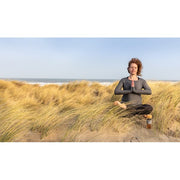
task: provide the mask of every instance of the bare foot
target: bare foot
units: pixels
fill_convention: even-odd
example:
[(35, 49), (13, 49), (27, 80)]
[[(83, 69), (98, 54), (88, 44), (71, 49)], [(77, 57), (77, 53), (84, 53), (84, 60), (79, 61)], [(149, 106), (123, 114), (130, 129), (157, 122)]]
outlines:
[(119, 105), (121, 103), (119, 101), (115, 101), (114, 104), (115, 105)]
[(115, 100), (114, 105), (117, 105), (124, 109), (127, 109), (127, 106), (125, 104), (118, 102), (120, 101), (116, 101)]

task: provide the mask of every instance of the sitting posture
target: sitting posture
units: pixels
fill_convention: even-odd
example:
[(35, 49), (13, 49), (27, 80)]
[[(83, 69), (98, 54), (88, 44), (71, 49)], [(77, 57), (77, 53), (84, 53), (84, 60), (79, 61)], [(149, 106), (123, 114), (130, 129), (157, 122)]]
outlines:
[[(114, 105), (117, 105), (124, 109), (129, 109), (133, 110), (132, 113), (133, 115), (138, 114), (144, 115), (144, 117), (147, 117), (148, 114), (152, 112), (153, 108), (151, 105), (147, 104), (142, 104), (142, 99), (141, 94), (151, 95), (152, 93), (151, 89), (147, 83), (143, 78), (137, 77), (140, 76), (141, 76), (142, 66), (142, 64), (140, 60), (136, 58), (132, 58), (129, 62), (128, 67), (127, 69), (130, 75), (131, 76), (126, 77), (121, 79), (118, 84), (114, 91), (115, 96), (116, 95), (120, 95), (123, 94), (121, 101), (122, 102), (116, 101), (115, 100)], [(123, 91), (122, 89), (123, 87)]]

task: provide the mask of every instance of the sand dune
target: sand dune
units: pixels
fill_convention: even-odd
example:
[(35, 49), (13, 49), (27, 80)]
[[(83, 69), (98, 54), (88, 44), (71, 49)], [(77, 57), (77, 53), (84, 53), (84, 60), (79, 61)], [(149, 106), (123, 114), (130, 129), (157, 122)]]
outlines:
[(114, 101), (121, 99), (121, 95), (116, 96), (113, 94), (118, 82), (115, 82), (108, 86), (104, 86), (96, 82), (89, 85), (89, 83), (85, 81), (79, 82), (74, 82), (62, 85), (49, 85), (41, 86), (23, 83), (16, 81), (8, 81), (0, 80), (0, 141), (3, 142), (132, 142), (179, 142), (180, 136), (180, 83), (160, 82), (148, 82), (152, 90), (152, 95), (146, 96), (142, 94), (143, 104), (151, 104), (153, 107), (152, 117), (153, 115), (153, 128), (150, 130), (145, 128), (146, 124), (145, 120), (140, 116), (136, 116), (129, 118), (123, 118), (123, 111), (120, 107), (114, 106)]

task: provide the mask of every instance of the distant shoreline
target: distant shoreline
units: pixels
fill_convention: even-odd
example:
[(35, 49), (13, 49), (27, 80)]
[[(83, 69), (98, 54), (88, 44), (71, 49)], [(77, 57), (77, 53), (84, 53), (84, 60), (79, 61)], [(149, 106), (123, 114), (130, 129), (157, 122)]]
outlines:
[[(72, 81), (80, 80), (93, 81), (97, 81), (95, 80), (100, 81), (116, 81), (121, 79), (122, 78), (116, 79), (103, 79), (99, 78), (95, 79), (91, 78), (87, 79), (73, 78), (6, 78), (0, 77), (0, 79), (7, 79), (11, 80), (9, 79), (16, 80), (29, 80), (27, 81), (36, 80), (34, 81), (43, 80), (62, 81), (66, 82), (71, 80)], [(166, 81), (175, 82), (180, 81), (180, 80), (156, 80), (144, 79), (147, 81), (164, 81), (162, 82)]]
[[(30, 84), (39, 84), (41, 86), (49, 84), (54, 84), (58, 85), (67, 84), (71, 82), (78, 81), (89, 81), (90, 83), (90, 84), (94, 82), (100, 83), (100, 84), (108, 86), (109, 85), (115, 82), (121, 80), (119, 79), (59, 79), (37, 78), (0, 78), (2, 80), (7, 80), (12, 81), (10, 80), (14, 81), (15, 80), (24, 82)], [(146, 80), (147, 82), (152, 83), (157, 83), (161, 82), (166, 83), (174, 83), (172, 84), (180, 82), (180, 80)]]
[(180, 80), (178, 81), (171, 81), (165, 80), (167, 81), (157, 80), (146, 80), (147, 82), (152, 83), (174, 83), (172, 84), (180, 82)]

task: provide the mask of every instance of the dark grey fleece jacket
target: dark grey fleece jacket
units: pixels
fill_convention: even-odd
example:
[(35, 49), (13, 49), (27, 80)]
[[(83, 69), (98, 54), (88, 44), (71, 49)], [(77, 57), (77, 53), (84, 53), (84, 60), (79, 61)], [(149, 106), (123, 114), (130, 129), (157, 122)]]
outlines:
[[(142, 101), (141, 94), (151, 95), (152, 93), (151, 89), (147, 83), (143, 78), (139, 78), (139, 76), (137, 81), (134, 81), (134, 86), (136, 87), (131, 87), (131, 85), (132, 81), (127, 78), (129, 77), (125, 77), (120, 80), (117, 86), (114, 91), (115, 96), (116, 95), (120, 95), (123, 94), (121, 101), (121, 103), (126, 102), (130, 102), (130, 104), (142, 104)], [(120, 89), (124, 88), (123, 89), (123, 90)]]

